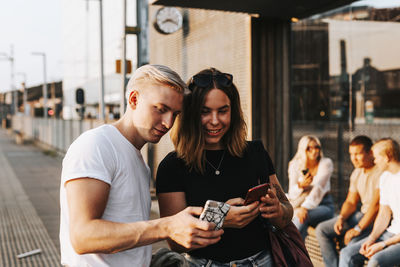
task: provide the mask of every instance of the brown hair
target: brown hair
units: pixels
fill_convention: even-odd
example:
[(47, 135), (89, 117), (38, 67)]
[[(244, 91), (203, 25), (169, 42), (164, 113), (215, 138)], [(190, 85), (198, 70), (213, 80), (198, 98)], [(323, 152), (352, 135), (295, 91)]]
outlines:
[(368, 137), (363, 135), (359, 135), (352, 139), (349, 146), (353, 146), (362, 145), (363, 147), (364, 152), (368, 153), (370, 151), (373, 144), (371, 139)]
[[(205, 141), (201, 123), (201, 110), (204, 104), (207, 94), (213, 89), (219, 89), (227, 95), (230, 101), (231, 107), (231, 119), (230, 128), (221, 140), (227, 148), (229, 153), (234, 156), (242, 157), (245, 149), (247, 145), (246, 141), (247, 129), (240, 103), (240, 99), (238, 91), (236, 87), (233, 83), (227, 86), (223, 86), (214, 79), (212, 83), (205, 87), (200, 87), (192, 83), (190, 87), (192, 92), (184, 96), (182, 113), (178, 117), (171, 133), (171, 137), (179, 158), (182, 158), (189, 167), (190, 171), (194, 169), (203, 174), (205, 166), (205, 155), (204, 151)], [(196, 74), (202, 74), (213, 75), (222, 73), (214, 68), (205, 69)]]

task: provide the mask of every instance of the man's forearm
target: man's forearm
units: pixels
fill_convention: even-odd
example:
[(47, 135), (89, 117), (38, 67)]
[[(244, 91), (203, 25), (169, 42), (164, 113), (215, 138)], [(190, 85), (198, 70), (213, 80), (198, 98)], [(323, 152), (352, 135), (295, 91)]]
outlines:
[(374, 221), (375, 220), (378, 213), (378, 207), (375, 209), (370, 208), (361, 219), (358, 224), (361, 229), (363, 230), (370, 226)]
[(97, 253), (102, 253), (109, 254), (133, 248), (151, 244), (160, 240), (166, 239), (168, 235), (166, 226), (168, 218), (155, 219), (157, 220), (128, 223), (119, 223), (98, 219), (92, 220), (88, 222), (76, 224), (71, 226), (71, 241), (74, 249), (78, 254)]
[(390, 222), (391, 216), (391, 211), (389, 207), (381, 205), (373, 227), (373, 229), (370, 235), (369, 234), (369, 239), (374, 241), (385, 231), (388, 226)]
[(343, 218), (345, 220), (346, 220), (356, 211), (357, 207), (357, 206), (352, 203), (346, 202), (344, 202), (341, 209), (340, 214)]

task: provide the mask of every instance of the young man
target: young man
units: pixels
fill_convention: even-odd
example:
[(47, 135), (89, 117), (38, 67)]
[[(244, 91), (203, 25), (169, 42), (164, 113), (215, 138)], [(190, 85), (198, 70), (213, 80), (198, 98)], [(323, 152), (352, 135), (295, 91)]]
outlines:
[(376, 164), (380, 169), (384, 171), (380, 178), (379, 188), (380, 190), (380, 203), (379, 212), (376, 218), (372, 232), (369, 236), (359, 241), (348, 246), (344, 249), (345, 253), (340, 255), (339, 266), (364, 266), (364, 260), (369, 259), (368, 263), (368, 267), (377, 266), (391, 267), (400, 264), (400, 196), (399, 192), (400, 184), (400, 148), (397, 142), (389, 138), (385, 138), (377, 142), (372, 148)]
[[(357, 136), (351, 142), (349, 148), (350, 158), (352, 163), (355, 168), (351, 175), (349, 191), (346, 199), (342, 206), (340, 213), (337, 217), (326, 221), (319, 224), (316, 229), (316, 236), (320, 246), (325, 266), (338, 266), (338, 255), (336, 249), (336, 244), (334, 239), (338, 237), (343, 237), (346, 245), (351, 241), (356, 242), (369, 234), (372, 228), (372, 224), (378, 211), (379, 205), (379, 179), (381, 172), (374, 164), (374, 158), (371, 149), (372, 143), (371, 139), (365, 136)], [(361, 201), (361, 209), (357, 211), (357, 206)]]
[(157, 143), (172, 126), (176, 117), (180, 113), (184, 91), (186, 86), (179, 76), (167, 67), (159, 65), (146, 65), (136, 70), (127, 87), (127, 109), (121, 119), (114, 124), (101, 126), (83, 133), (70, 147), (63, 161), (60, 195), (61, 209), (60, 241), (61, 247), (61, 263), (70, 267), (75, 266), (149, 266), (151, 258), (151, 243), (169, 238), (188, 248), (199, 248), (218, 242), (224, 230), (212, 231), (214, 224), (196, 219), (193, 215), (200, 215), (202, 207), (190, 207), (173, 216), (149, 221), (151, 200), (149, 191), (150, 177), (150, 170), (143, 160), (140, 150), (146, 142)]

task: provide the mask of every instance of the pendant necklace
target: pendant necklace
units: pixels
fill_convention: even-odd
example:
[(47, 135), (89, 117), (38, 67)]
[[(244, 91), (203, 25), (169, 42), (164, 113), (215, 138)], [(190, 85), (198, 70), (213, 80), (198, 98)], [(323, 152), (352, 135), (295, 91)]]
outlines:
[(226, 150), (224, 150), (224, 152), (219, 163), (217, 168), (206, 159), (206, 161), (215, 171), (215, 175), (220, 175), (221, 171), (219, 169), (221, 165), (225, 155)]

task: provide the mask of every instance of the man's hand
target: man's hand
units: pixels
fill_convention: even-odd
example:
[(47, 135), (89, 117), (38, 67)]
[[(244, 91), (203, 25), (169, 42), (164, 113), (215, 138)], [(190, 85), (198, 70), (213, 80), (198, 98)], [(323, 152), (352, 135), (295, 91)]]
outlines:
[(365, 256), (368, 252), (369, 247), (373, 244), (374, 244), (374, 240), (368, 238), (361, 246), (359, 252), (361, 254)]
[(202, 211), (202, 207), (188, 207), (183, 210), (175, 215), (171, 216), (167, 225), (168, 229), (169, 237), (175, 242), (184, 247), (188, 249), (195, 249), (207, 246), (216, 243), (220, 240), (222, 235), (224, 231), (222, 229), (218, 230), (214, 230), (216, 224), (197, 219), (193, 215), (200, 215)]
[(384, 249), (385, 247), (385, 243), (383, 242), (377, 242), (379, 243), (375, 243), (369, 246), (368, 249), (364, 255), (366, 257), (369, 259), (375, 254), (380, 251)]
[(243, 206), (245, 200), (241, 198), (234, 198), (225, 202), (231, 206), (231, 207), (224, 221), (224, 227), (237, 228), (242, 228), (248, 225), (252, 221), (259, 215), (259, 208), (260, 206), (258, 201), (252, 203), (246, 206)]
[(337, 235), (340, 235), (342, 231), (343, 227), (344, 221), (342, 217), (339, 217), (334, 225), (334, 230)]
[(355, 237), (359, 236), (360, 234), (360, 232), (353, 228), (352, 228), (350, 229), (349, 229), (346, 233), (344, 237), (344, 244), (347, 245), (348, 245), (349, 242)]

